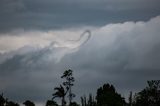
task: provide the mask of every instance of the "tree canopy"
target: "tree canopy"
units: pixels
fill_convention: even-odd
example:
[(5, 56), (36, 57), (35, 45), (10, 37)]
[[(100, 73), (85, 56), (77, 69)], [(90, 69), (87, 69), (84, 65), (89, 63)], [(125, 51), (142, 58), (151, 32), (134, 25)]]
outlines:
[(133, 105), (136, 106), (159, 106), (160, 102), (160, 80), (152, 80), (147, 82), (148, 84), (148, 86), (144, 89), (136, 94), (135, 95), (134, 101)]
[(117, 93), (113, 85), (107, 84), (105, 84), (97, 90), (97, 97), (96, 95), (97, 102), (97, 106), (124, 106), (125, 102), (124, 98), (119, 94)]
[(35, 105), (32, 101), (28, 100), (26, 100), (23, 104), (26, 106), (35, 106)]

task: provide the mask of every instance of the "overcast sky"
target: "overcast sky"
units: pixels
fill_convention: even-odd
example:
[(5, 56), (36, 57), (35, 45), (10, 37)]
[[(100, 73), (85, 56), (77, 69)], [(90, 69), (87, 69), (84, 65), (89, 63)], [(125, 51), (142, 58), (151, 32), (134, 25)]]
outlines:
[(105, 83), (109, 83), (114, 85), (119, 93), (123, 96), (127, 97), (130, 91), (137, 92), (144, 88), (147, 80), (158, 79), (160, 78), (160, 32), (160, 0), (0, 0), (0, 91), (11, 100), (22, 102), (28, 99), (32, 100), (38, 104), (44, 104), (47, 99), (51, 99), (54, 87), (58, 86), (62, 81), (60, 77), (65, 70), (72, 69), (76, 81), (73, 90), (77, 95), (75, 99), (78, 101), (80, 96), (91, 93), (96, 93), (96, 89), (103, 85)]

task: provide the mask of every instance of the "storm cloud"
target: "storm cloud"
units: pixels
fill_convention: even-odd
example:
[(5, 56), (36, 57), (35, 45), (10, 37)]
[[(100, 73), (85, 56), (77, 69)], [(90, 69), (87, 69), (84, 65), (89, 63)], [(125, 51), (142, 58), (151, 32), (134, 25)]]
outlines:
[(146, 81), (160, 78), (160, 32), (160, 7), (159, 9), (160, 0), (0, 0), (0, 92), (3, 92), (5, 96), (12, 100), (22, 103), (24, 100), (31, 99), (39, 106), (45, 103), (46, 100), (51, 98), (54, 87), (58, 86), (63, 81), (59, 78), (66, 69), (73, 69), (76, 81), (73, 90), (76, 95), (75, 101), (79, 101), (79, 97), (84, 94), (95, 93), (97, 88), (101, 86), (105, 83), (110, 83), (114, 85), (120, 93), (127, 98), (130, 91), (137, 92), (146, 86)]
[(14, 31), (15, 29), (30, 30), (51, 30), (71, 28), (75, 27), (92, 26), (103, 26), (110, 23), (113, 23), (129, 21), (139, 21), (144, 20), (146, 21), (153, 17), (154, 17), (160, 14), (160, 7), (159, 9), (160, 1), (158, 0), (117, 0), (63, 0), (29, 0), (0, 0), (0, 33), (4, 33), (10, 31)]
[[(81, 29), (59, 30), (41, 31), (37, 32), (33, 31), (29, 31), (21, 32), (23, 31), (10, 32), (0, 35), (0, 51), (4, 51), (6, 52), (1, 52), (0, 57), (1, 61), (0, 66), (0, 92), (4, 92), (6, 96), (13, 100), (19, 101), (21, 102), (27, 99), (31, 99), (39, 103), (43, 102), (51, 97), (54, 87), (59, 85), (61, 82), (60, 76), (62, 75), (63, 71), (70, 68), (70, 69), (74, 70), (74, 75), (76, 80), (75, 85), (73, 89), (77, 96), (76, 96), (75, 100), (79, 100), (79, 96), (83, 96), (83, 93), (86, 94), (95, 92), (98, 87), (107, 82), (114, 84), (118, 91), (118, 92), (123, 93), (126, 98), (130, 90), (135, 91), (139, 90), (145, 87), (147, 80), (154, 79), (158, 79), (160, 75), (160, 68), (159, 64), (160, 60), (160, 38), (159, 34), (160, 22), (160, 16), (156, 16), (147, 21), (128, 21), (121, 23), (106, 24), (106, 25), (99, 27), (94, 27), (90, 28), (92, 35), (87, 41), (86, 43), (81, 46), (77, 46), (77, 49), (67, 49), (67, 50), (72, 52), (64, 52), (67, 47), (52, 47), (52, 49), (49, 48), (48, 43), (44, 42), (46, 37), (48, 41), (53, 40), (63, 43), (65, 43), (65, 41), (78, 39), (80, 34), (84, 31), (85, 27)], [(62, 58), (57, 62), (56, 58), (51, 58), (50, 56), (57, 56), (62, 53), (64, 53)], [(17, 43), (14, 42), (15, 45), (9, 45), (13, 43), (6, 43), (7, 39), (11, 39), (16, 41), (18, 39)], [(37, 47), (30, 47), (33, 45), (31, 40), (34, 40), (34, 37), (36, 37), (34, 43), (38, 42), (39, 46)], [(26, 45), (16, 49), (12, 50), (19, 45), (25, 44)], [(22, 39), (23, 43), (19, 43)], [(24, 36), (26, 40), (23, 41)]]

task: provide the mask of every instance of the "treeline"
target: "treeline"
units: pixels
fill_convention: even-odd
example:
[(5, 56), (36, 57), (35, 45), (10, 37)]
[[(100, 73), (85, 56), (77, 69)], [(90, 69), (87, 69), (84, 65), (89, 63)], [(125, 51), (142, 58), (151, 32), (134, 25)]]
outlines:
[[(76, 103), (78, 102), (73, 101), (73, 99), (76, 95), (72, 92), (72, 86), (74, 86), (74, 83), (75, 79), (73, 76), (73, 71), (69, 69), (70, 70), (66, 70), (61, 77), (63, 79), (63, 83), (59, 85), (60, 86), (54, 88), (54, 92), (51, 99), (46, 101), (46, 105), (44, 106), (59, 106), (57, 103), (55, 98), (57, 98), (61, 99), (61, 106), (160, 106), (160, 80), (155, 80), (147, 81), (147, 85), (145, 88), (138, 92), (134, 94), (133, 95), (131, 91), (128, 98), (128, 102), (126, 102), (124, 97), (120, 96), (122, 95), (118, 93), (115, 88), (112, 84), (105, 84), (101, 87), (97, 89), (96, 96), (94, 96), (91, 94), (90, 94), (87, 96), (83, 96), (80, 98), (81, 104)], [(7, 98), (6, 99), (2, 93), (0, 96), (0, 106), (19, 106), (19, 104), (12, 101), (9, 101)], [(30, 101), (31, 100), (26, 100), (23, 104), (23, 105), (28, 106), (35, 106), (34, 102)], [(68, 102), (67, 104), (66, 97), (68, 97)]]

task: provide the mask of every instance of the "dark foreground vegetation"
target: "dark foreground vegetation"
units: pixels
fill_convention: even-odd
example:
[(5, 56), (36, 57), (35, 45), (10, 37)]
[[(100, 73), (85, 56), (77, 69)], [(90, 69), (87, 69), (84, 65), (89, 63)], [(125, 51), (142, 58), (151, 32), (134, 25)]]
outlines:
[[(117, 92), (115, 88), (112, 84), (105, 84), (101, 87), (97, 89), (97, 92), (95, 97), (91, 94), (90, 94), (86, 97), (87, 96), (83, 96), (79, 99), (81, 99), (81, 104), (79, 104), (74, 101), (72, 101), (75, 96), (75, 95), (72, 91), (72, 86), (74, 86), (74, 82), (73, 71), (69, 69), (70, 70), (66, 70), (61, 77), (64, 81), (64, 82), (57, 87), (54, 88), (54, 92), (52, 95), (52, 99), (46, 101), (46, 106), (59, 106), (56, 101), (55, 98), (59, 98), (61, 101), (61, 106), (160, 106), (160, 80), (155, 80), (147, 81), (147, 83), (148, 85), (142, 90), (141, 91), (134, 94), (133, 95), (131, 91), (128, 98), (128, 102), (126, 102), (124, 98), (118, 93)], [(4, 97), (3, 92), (0, 96), (0, 106), (19, 106), (19, 104), (12, 101), (10, 101), (6, 98)], [(28, 100), (27, 100), (22, 104), (25, 106), (35, 106), (35, 105), (32, 101)], [(68, 97), (68, 102), (67, 104), (66, 97)]]

